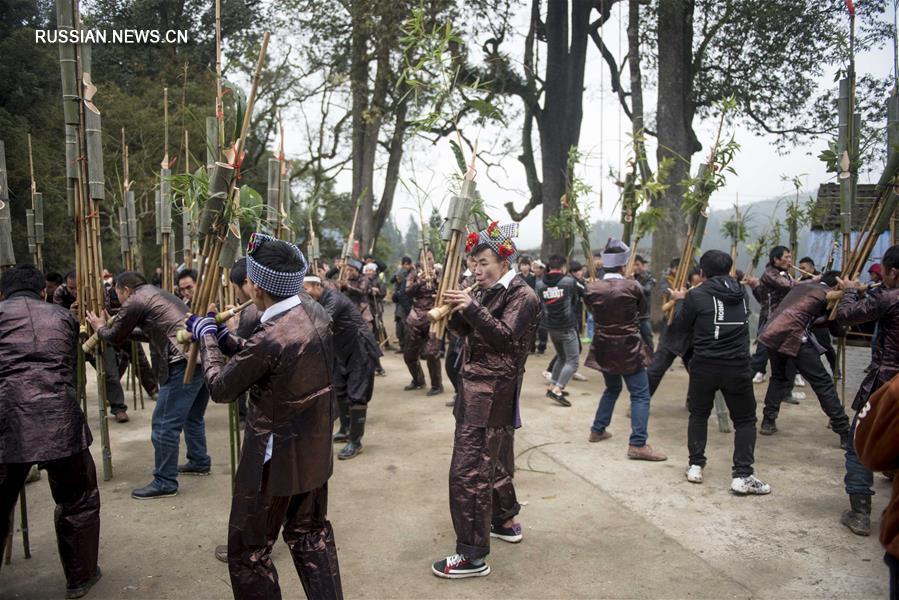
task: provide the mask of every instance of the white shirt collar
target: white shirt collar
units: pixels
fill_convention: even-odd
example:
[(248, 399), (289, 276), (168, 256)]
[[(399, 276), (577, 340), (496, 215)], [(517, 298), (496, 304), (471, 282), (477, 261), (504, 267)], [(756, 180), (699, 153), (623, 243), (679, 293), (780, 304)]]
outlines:
[(610, 279), (624, 279), (623, 275), (619, 273), (613, 272), (609, 272), (611, 273), (604, 273), (603, 278), (603, 280)]
[(514, 268), (510, 268), (510, 269), (504, 276), (499, 279), (495, 285), (501, 285), (508, 290), (508, 286), (517, 274), (517, 272)]
[(261, 322), (265, 322), (282, 313), (302, 303), (298, 295), (294, 295), (278, 302), (267, 308), (263, 313), (260, 319)]

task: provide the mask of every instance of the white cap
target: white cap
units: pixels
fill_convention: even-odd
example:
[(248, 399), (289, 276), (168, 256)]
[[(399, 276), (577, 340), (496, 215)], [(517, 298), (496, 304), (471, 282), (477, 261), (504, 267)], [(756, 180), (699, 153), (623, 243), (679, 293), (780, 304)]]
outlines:
[(317, 276), (307, 276), (304, 278), (304, 282), (321, 284), (322, 282), (321, 278)]

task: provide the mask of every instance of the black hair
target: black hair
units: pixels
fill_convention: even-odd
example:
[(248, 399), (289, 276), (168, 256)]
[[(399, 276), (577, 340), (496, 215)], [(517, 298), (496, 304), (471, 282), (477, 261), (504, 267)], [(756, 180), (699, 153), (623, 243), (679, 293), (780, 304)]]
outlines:
[(713, 249), (706, 252), (701, 256), (699, 264), (704, 276), (708, 278), (723, 275), (728, 275), (733, 265), (733, 261), (730, 255), (720, 250)]
[(60, 273), (56, 272), (50, 272), (45, 275), (45, 281), (48, 282), (53, 283), (57, 285), (61, 285), (64, 281), (63, 277)]
[(744, 279), (745, 273), (741, 270), (737, 269), (735, 272), (735, 277), (738, 282), (742, 281)]
[(689, 271), (687, 275), (687, 282), (688, 282), (695, 276), (701, 275), (700, 268), (697, 266), (693, 266)]
[(181, 280), (187, 277), (191, 277), (196, 283), (198, 276), (197, 271), (193, 269), (185, 268), (178, 272), (175, 279), (175, 283), (180, 283)]
[(593, 253), (593, 257), (596, 258), (602, 258), (603, 251), (601, 250), (594, 250)]
[(840, 271), (834, 270), (830, 270), (821, 275), (821, 281), (829, 287), (834, 288), (837, 284), (837, 278), (841, 275)]
[(642, 264), (646, 264), (647, 261), (646, 260), (642, 255), (638, 254), (637, 254), (634, 261), (639, 262)]
[(67, 282), (69, 279), (76, 280), (77, 280), (76, 273), (74, 270), (66, 273), (64, 278)]
[(800, 265), (802, 263), (809, 263), (813, 265), (814, 266), (815, 265), (814, 260), (810, 257), (807, 256), (802, 258), (799, 261)]
[(569, 263), (569, 271), (571, 272), (575, 272), (580, 270), (584, 268), (584, 264), (583, 266), (580, 262), (573, 260)]
[[(262, 266), (277, 272), (295, 273), (299, 271), (305, 271), (307, 266), (305, 261), (296, 252), (296, 247), (289, 243), (279, 240), (270, 241), (260, 246), (252, 255), (253, 259)], [(273, 300), (278, 301), (283, 300), (289, 296), (276, 296), (269, 293), (269, 295)]]
[(779, 245), (771, 249), (769, 253), (769, 262), (773, 265), (774, 261), (781, 259), (783, 255), (787, 252), (789, 252), (789, 248)]
[(45, 289), (46, 281), (43, 273), (33, 265), (29, 264), (14, 267), (4, 272), (0, 281), (0, 291), (6, 299), (15, 293), (24, 291), (39, 294)]
[(239, 287), (243, 285), (247, 277), (246, 258), (240, 258), (235, 262), (230, 271), (229, 278), (231, 282)]
[(551, 270), (559, 270), (565, 265), (566, 261), (565, 257), (557, 254), (549, 256), (547, 263), (547, 267)]
[(135, 271), (125, 271), (116, 276), (115, 281), (115, 287), (134, 289), (147, 284), (147, 281), (144, 275)]
[(674, 269), (678, 268), (680, 263), (680, 257), (676, 257), (670, 260), (669, 267), (670, 269)]
[(519, 259), (518, 264), (520, 265), (524, 264), (531, 265), (532, 263), (531, 258), (527, 256), (523, 256)]
[(412, 264), (413, 261), (412, 260), (409, 256), (403, 256), (401, 260), (401, 264)]
[(895, 268), (899, 270), (899, 244), (891, 247), (884, 253), (881, 260), (882, 272), (886, 272), (887, 270)]

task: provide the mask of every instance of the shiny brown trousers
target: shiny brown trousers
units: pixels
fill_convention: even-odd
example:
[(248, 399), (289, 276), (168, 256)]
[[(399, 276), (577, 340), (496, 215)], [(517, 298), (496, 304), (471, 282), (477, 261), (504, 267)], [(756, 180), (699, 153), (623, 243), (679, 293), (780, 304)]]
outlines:
[(501, 427), (477, 427), (463, 423), (456, 423), (454, 445), (449, 477), (450, 510), (457, 541), (456, 552), (470, 558), (486, 557), (489, 553), (491, 522), (499, 525), (518, 514), (520, 507), (517, 500), (513, 483), (514, 465), (514, 430), (513, 426)]
[[(38, 465), (47, 472), (52, 497), (57, 504), (54, 517), (59, 554), (68, 586), (78, 586), (96, 575), (100, 532), (100, 496), (98, 490), (95, 465), (89, 451), (85, 450), (65, 458), (43, 462)], [(9, 531), (9, 516), (14, 508), (20, 492), (31, 467), (31, 463), (0, 463), (0, 540), (5, 544)]]
[(430, 325), (427, 321), (423, 324), (412, 324), (407, 322), (405, 332), (406, 336), (403, 349), (403, 357), (414, 382), (418, 385), (425, 385), (425, 378), (420, 363), (420, 358), (425, 358), (432, 387), (442, 386), (442, 375), (440, 361), (438, 357), (440, 344), (439, 340), (429, 334)]
[(240, 600), (277, 600), (282, 598), (276, 569), (271, 559), (271, 552), (279, 532), (283, 528), (283, 538), (290, 549), (293, 560), (307, 598), (318, 600), (339, 600), (343, 598), (333, 529), (327, 518), (327, 483), (321, 488), (292, 496), (269, 496), (262, 494), (244, 494), (237, 492), (233, 498), (229, 524), (228, 547), (228, 563), (234, 598)]

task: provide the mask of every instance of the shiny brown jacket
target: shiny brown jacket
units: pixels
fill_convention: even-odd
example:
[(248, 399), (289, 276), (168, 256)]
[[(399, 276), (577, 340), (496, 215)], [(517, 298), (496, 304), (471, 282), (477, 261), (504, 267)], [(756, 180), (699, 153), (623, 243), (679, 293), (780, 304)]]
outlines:
[(478, 427), (520, 426), (517, 407), (524, 367), (534, 338), (542, 307), (535, 293), (520, 276), (514, 276), (507, 289), (498, 284), (489, 290), (477, 289), (473, 295), (474, 299), (465, 310), (453, 315), (448, 326), (458, 335), (464, 338), (461, 370), (462, 388), (454, 410), (457, 420)]
[(651, 351), (642, 338), (639, 328), (639, 316), (644, 309), (646, 302), (646, 297), (640, 284), (632, 279), (622, 279), (614, 278), (588, 282), (585, 287), (584, 298), (587, 307), (594, 314), (595, 332), (585, 364), (587, 367), (611, 374), (630, 375), (649, 365), (652, 358)]
[[(770, 350), (794, 357), (798, 354), (804, 338), (809, 338), (809, 328), (816, 322), (823, 324), (826, 320), (827, 304), (826, 295), (830, 288), (819, 282), (803, 282), (794, 286), (770, 316), (764, 330), (758, 337), (758, 341)], [(832, 333), (837, 336), (840, 332), (835, 329)], [(834, 329), (837, 323), (829, 322)]]
[(371, 299), (370, 292), (372, 285), (370, 279), (366, 276), (360, 274), (354, 279), (349, 279), (344, 282), (345, 286), (342, 291), (357, 307), (365, 322), (370, 324), (373, 320), (373, 315), (369, 304)]
[(22, 463), (46, 461), (67, 457), (82, 451), (90, 445), (92, 437), (76, 395), (76, 364), (78, 337), (78, 325), (67, 309), (42, 300), (36, 293), (19, 292), (0, 303), (0, 463)]
[(867, 375), (860, 385), (852, 406), (855, 411), (860, 410), (872, 392), (899, 373), (899, 288), (881, 290), (875, 293), (869, 293), (860, 298), (858, 290), (846, 289), (838, 307), (837, 319), (841, 325), (850, 326), (873, 321), (879, 321), (879, 334), (873, 350), (872, 362), (878, 367)]
[[(894, 471), (899, 469), (899, 446), (896, 442), (899, 437), (899, 378), (894, 378), (874, 393), (859, 415), (854, 436), (854, 445), (859, 459), (865, 466), (873, 471)], [(899, 477), (894, 477), (891, 500), (883, 512), (880, 533), (880, 540), (886, 551), (895, 558), (899, 558)]]
[(407, 297), (411, 300), (413, 306), (405, 322), (411, 326), (421, 326), (428, 323), (427, 312), (434, 307), (436, 294), (439, 284), (439, 280), (436, 275), (432, 275), (430, 285), (426, 285), (426, 282), (418, 275), (417, 271), (413, 269), (409, 273), (406, 280), (405, 293)]
[(789, 292), (798, 282), (790, 277), (789, 273), (781, 270), (769, 263), (765, 268), (763, 273), (759, 280), (759, 285), (753, 290), (753, 294), (761, 305), (759, 318), (761, 322), (766, 322)]
[(168, 364), (186, 359), (176, 336), (179, 329), (183, 329), (188, 309), (182, 301), (172, 294), (149, 284), (144, 284), (135, 289), (121, 307), (116, 319), (108, 325), (100, 329), (99, 336), (104, 340), (114, 345), (120, 345), (130, 337), (140, 339), (146, 336), (150, 343), (154, 370), (160, 385), (168, 380)]
[[(232, 349), (237, 353), (227, 361), (214, 336), (206, 335), (202, 341), (201, 348), (206, 383), (213, 401), (223, 403), (235, 401), (244, 391), (250, 391), (244, 443), (236, 478), (236, 490), (246, 493), (262, 492), (269, 496), (289, 496), (314, 490), (325, 484), (332, 473), (333, 463), (331, 432), (336, 413), (336, 403), (331, 378), (333, 347), (330, 319), (324, 309), (307, 295), (302, 294), (302, 303), (260, 324), (255, 333), (247, 340), (235, 340)], [(265, 449), (270, 434), (274, 434), (272, 457), (266, 489), (262, 490)]]

